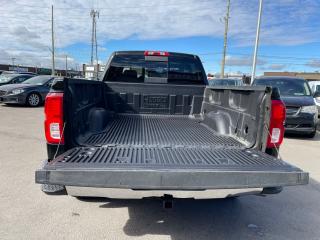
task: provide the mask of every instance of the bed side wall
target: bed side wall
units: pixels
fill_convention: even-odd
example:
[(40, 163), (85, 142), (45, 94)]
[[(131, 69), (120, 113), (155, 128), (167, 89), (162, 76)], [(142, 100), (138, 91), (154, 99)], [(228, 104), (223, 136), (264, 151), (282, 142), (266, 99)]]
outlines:
[(235, 137), (245, 144), (247, 147), (256, 148), (260, 150), (264, 150), (267, 133), (264, 126), (269, 126), (269, 119), (271, 99), (271, 92), (269, 88), (263, 87), (256, 87), (246, 86), (244, 87), (207, 87), (205, 90), (201, 113), (203, 114), (204, 122), (202, 122), (218, 133), (225, 135), (231, 135)]

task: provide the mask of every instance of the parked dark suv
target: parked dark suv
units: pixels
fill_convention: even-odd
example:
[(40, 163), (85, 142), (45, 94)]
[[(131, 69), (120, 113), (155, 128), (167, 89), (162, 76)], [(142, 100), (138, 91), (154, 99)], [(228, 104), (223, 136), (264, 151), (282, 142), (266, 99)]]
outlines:
[(318, 115), (318, 111), (310, 88), (306, 80), (300, 78), (288, 77), (262, 77), (258, 78), (254, 81), (254, 85), (265, 85), (274, 87), (278, 87), (282, 99), (286, 106), (286, 114), (285, 129), (286, 133), (298, 133), (306, 135), (310, 137), (314, 137), (316, 133), (316, 128)]

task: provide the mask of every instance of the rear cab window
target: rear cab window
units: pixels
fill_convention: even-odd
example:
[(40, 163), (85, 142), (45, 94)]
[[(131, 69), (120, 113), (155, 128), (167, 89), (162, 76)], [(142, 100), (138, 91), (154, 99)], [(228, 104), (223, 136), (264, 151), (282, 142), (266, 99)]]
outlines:
[(147, 83), (174, 84), (186, 84), (207, 85), (206, 76), (201, 62), (199, 58), (193, 55), (183, 54), (176, 54), (166, 53), (166, 55), (160, 56), (149, 55), (148, 53), (141, 52), (137, 53), (125, 53), (115, 54), (112, 58), (105, 76), (104, 81), (117, 82)]

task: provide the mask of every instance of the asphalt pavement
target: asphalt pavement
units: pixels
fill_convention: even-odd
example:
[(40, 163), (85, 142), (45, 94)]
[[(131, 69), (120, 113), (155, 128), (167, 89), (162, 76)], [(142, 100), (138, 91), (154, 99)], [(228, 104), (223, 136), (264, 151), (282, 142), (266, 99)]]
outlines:
[(306, 186), (289, 187), (279, 194), (265, 197), (249, 196), (233, 199), (211, 200), (175, 200), (173, 209), (168, 210), (162, 209), (162, 201), (153, 199), (139, 200), (122, 200), (96, 199), (84, 201), (68, 196), (47, 196), (40, 191), (40, 186), (34, 183), (34, 172), (40, 165), (42, 160), (46, 158), (46, 148), (43, 130), (43, 108), (8, 107), (0, 104), (0, 239), (154, 239), (238, 239), (320, 239), (320, 133), (313, 139), (308, 139), (295, 136), (286, 137), (281, 150), (282, 158), (295, 165), (309, 172), (311, 177), (310, 184)]

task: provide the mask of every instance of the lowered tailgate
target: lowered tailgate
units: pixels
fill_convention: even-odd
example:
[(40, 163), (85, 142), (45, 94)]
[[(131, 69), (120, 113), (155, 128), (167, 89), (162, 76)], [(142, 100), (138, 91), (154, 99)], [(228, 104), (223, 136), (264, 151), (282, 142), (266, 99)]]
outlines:
[(219, 148), (205, 147), (197, 148), (145, 146), (128, 146), (111, 145), (102, 147), (78, 147), (70, 150), (48, 163), (42, 169), (36, 170), (36, 182), (44, 184), (55, 184), (69, 186), (102, 187), (111, 188), (144, 189), (201, 190), (205, 189), (258, 188), (299, 185), (308, 183), (309, 177), (307, 173), (280, 160), (259, 151), (236, 148)]

